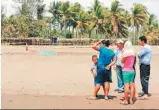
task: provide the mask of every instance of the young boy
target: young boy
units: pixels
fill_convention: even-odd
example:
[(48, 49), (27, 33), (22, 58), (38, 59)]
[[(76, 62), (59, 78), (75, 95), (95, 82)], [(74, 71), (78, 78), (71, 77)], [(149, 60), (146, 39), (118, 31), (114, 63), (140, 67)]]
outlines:
[[(97, 73), (97, 63), (98, 59), (97, 55), (93, 55), (92, 58), (93, 66), (92, 64), (91, 71), (92, 76), (93, 74), (94, 80), (94, 85), (95, 87), (97, 83), (96, 79)], [(105, 91), (104, 86), (104, 82), (103, 84), (101, 84), (103, 87), (104, 92)], [(99, 95), (95, 96), (98, 97), (98, 96)]]

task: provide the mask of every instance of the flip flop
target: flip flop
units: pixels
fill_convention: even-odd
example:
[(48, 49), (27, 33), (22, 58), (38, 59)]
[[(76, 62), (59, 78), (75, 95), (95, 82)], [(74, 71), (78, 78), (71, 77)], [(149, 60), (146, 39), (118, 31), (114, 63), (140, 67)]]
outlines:
[(119, 103), (123, 105), (128, 105), (128, 102), (124, 101), (123, 101)]

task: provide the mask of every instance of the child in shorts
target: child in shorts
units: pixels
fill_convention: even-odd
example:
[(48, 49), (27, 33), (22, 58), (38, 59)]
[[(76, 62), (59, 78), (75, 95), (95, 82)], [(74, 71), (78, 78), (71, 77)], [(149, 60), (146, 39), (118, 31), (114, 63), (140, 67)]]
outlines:
[[(94, 79), (94, 86), (96, 86), (97, 82), (96, 75), (97, 77), (97, 63), (98, 59), (97, 55), (93, 55), (92, 57), (92, 61), (93, 63), (91, 69), (91, 74), (93, 75)], [(105, 83), (100, 84), (103, 86), (103, 90), (105, 91), (104, 84)], [(99, 95), (95, 96), (98, 97), (98, 96)]]

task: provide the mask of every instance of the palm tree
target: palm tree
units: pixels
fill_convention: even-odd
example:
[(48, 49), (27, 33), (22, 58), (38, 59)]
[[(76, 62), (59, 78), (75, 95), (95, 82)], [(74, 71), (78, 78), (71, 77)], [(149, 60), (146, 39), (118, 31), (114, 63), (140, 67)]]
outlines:
[(148, 24), (146, 24), (146, 26), (144, 28), (144, 32), (146, 32), (147, 40), (148, 38), (149, 42), (153, 41), (155, 38), (156, 33), (159, 28), (159, 26), (157, 18), (154, 14), (149, 14), (148, 18), (149, 16), (148, 20)]
[(132, 26), (131, 25), (130, 21), (131, 15), (126, 9), (125, 11), (123, 11), (122, 15), (123, 13), (122, 17), (123, 16), (128, 27)]
[(68, 1), (66, 2), (62, 2), (59, 9), (60, 14), (60, 18), (63, 25), (64, 27), (65, 32), (67, 27), (66, 23), (67, 25), (67, 21), (69, 18), (71, 13), (70, 4)]
[(118, 21), (117, 19), (118, 23), (118, 27), (117, 25), (118, 29), (118, 34), (117, 32), (118, 36), (116, 37), (121, 37), (119, 38), (123, 37), (127, 38), (128, 36), (128, 26), (126, 21), (124, 17), (125, 16), (120, 15), (122, 16), (118, 16)]
[(18, 7), (18, 14), (19, 12), (21, 16), (22, 15), (29, 17), (29, 10), (27, 4), (28, 3), (23, 3), (21, 7)]
[(74, 36), (74, 31), (78, 24), (77, 23), (76, 19), (74, 18), (78, 18), (77, 17), (79, 14), (81, 10), (81, 5), (77, 2), (72, 6), (70, 7), (70, 11), (71, 11), (70, 15), (70, 19), (68, 19), (68, 23), (67, 26), (69, 26), (69, 30), (70, 32), (70, 27), (72, 27), (72, 36)]
[(1, 7), (1, 22), (4, 20), (5, 16), (5, 11), (4, 13), (5, 7), (3, 4)]
[[(109, 20), (108, 24), (111, 26), (107, 26), (107, 30), (108, 28), (107, 32), (109, 32), (108, 35), (112, 35), (110, 37), (114, 36), (115, 37), (119, 37), (117, 38), (122, 37), (128, 37), (128, 28), (127, 30), (128, 25), (127, 18), (124, 17), (128, 15), (128, 12), (121, 7), (122, 6), (119, 1), (115, 0), (114, 0), (111, 5), (110, 12), (111, 13), (107, 14), (107, 19)], [(111, 25), (110, 23), (111, 20)]]
[(104, 27), (106, 31), (105, 32), (105, 36), (106, 34), (105, 38), (111, 38), (113, 35), (114, 37), (113, 26), (110, 20), (111, 19), (107, 19), (107, 21)]
[(98, 0), (94, 0), (94, 4), (93, 5), (89, 11), (89, 12), (91, 16), (92, 25), (91, 26), (93, 27), (90, 27), (90, 31), (91, 33), (92, 29), (95, 29), (96, 33), (96, 34), (100, 33), (104, 34), (105, 30), (104, 27), (104, 23), (105, 15), (106, 11), (109, 11), (105, 9), (104, 8)]
[(45, 5), (47, 4), (42, 4), (44, 5), (38, 5), (37, 8), (37, 18), (38, 20), (42, 20), (43, 18), (43, 14), (45, 10)]
[(101, 6), (101, 4), (99, 0), (94, 0), (94, 3), (92, 7), (90, 8), (89, 13), (95, 12), (97, 10), (98, 6)]
[(62, 26), (63, 28), (62, 24), (60, 20), (60, 13), (59, 9), (60, 11), (61, 2), (57, 2), (53, 1), (54, 2), (50, 4), (50, 8), (49, 11), (52, 15), (52, 18), (50, 19), (50, 23), (52, 23), (54, 27), (55, 30), (55, 27), (57, 21), (62, 31)]
[(100, 6), (98, 6), (93, 14), (93, 21), (96, 21), (94, 22), (95, 24), (93, 25), (96, 25), (96, 33), (104, 33), (104, 29), (103, 24), (104, 26), (104, 17), (105, 19), (104, 12), (104, 8)]
[(120, 7), (122, 6), (119, 1), (115, 0), (114, 0), (111, 5), (111, 10), (110, 8), (111, 14), (111, 21), (113, 25), (113, 31), (116, 33), (118, 33), (118, 22), (119, 24), (118, 19), (119, 17), (121, 12), (125, 10), (124, 9)]
[(148, 30), (146, 30), (152, 32), (154, 30), (152, 29), (158, 28), (158, 23), (157, 18), (154, 14), (150, 14), (148, 20), (148, 25), (147, 23), (148, 27)]
[(76, 33), (77, 31), (81, 38), (81, 34), (82, 35), (85, 33), (89, 26), (89, 21), (88, 23), (89, 19), (89, 14), (83, 10), (80, 10), (79, 14), (77, 14), (75, 18), (73, 20), (76, 24)]
[(135, 36), (135, 44), (136, 42), (136, 38), (138, 38), (139, 30), (140, 26), (141, 28), (146, 22), (147, 24), (148, 19), (146, 18), (148, 18), (147, 14), (147, 10), (146, 7), (141, 4), (134, 4), (131, 10), (132, 12), (131, 19), (130, 17), (131, 26), (136, 29), (135, 32), (136, 33)]
[(126, 39), (128, 36), (128, 26), (124, 16), (123, 15), (119, 15), (121, 16), (118, 16), (117, 23), (118, 31), (116, 34), (114, 31), (114, 26), (109, 18), (107, 19), (106, 20), (105, 29), (107, 37), (106, 35), (107, 39), (108, 37), (111, 38), (113, 37), (111, 36), (115, 36), (119, 38), (125, 37)]

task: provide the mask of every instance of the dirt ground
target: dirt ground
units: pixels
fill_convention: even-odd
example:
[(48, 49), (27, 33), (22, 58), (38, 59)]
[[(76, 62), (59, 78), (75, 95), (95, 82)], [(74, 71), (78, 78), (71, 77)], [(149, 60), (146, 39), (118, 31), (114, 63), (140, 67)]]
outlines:
[[(117, 82), (116, 73), (113, 69), (113, 82), (111, 85), (110, 95), (113, 99), (106, 102), (102, 97), (98, 100), (87, 100), (86, 97), (92, 95), (93, 89), (93, 78), (90, 73), (91, 61), (91, 56), (98, 53), (92, 49), (88, 47), (88, 48), (59, 47), (53, 46), (29, 46), (29, 50), (27, 53), (25, 50), (25, 46), (2, 46), (2, 108), (5, 109), (12, 108), (16, 109), (21, 108), (37, 108), (42, 109), (46, 108), (51, 109), (64, 109), (75, 108), (81, 109), (88, 108), (92, 109), (103, 108), (119, 108), (126, 109), (130, 108), (135, 109), (150, 109), (159, 108), (159, 103), (158, 105), (159, 97), (159, 89), (157, 85), (159, 85), (158, 75), (159, 67), (159, 47), (152, 47), (152, 52), (153, 50), (151, 69), (150, 85), (149, 90), (151, 95), (149, 100), (137, 100), (135, 104), (126, 106), (120, 104), (120, 99), (124, 94), (119, 94), (113, 91), (117, 88)], [(141, 92), (141, 87), (139, 73), (139, 66), (140, 65), (136, 64), (137, 70), (136, 81), (137, 93)], [(49, 56), (44, 56), (40, 55), (40, 51), (44, 51), (42, 50), (54, 51), (58, 54)], [(135, 47), (136, 52), (140, 51), (140, 47)], [(99, 93), (99, 94), (103, 95), (102, 88)]]

